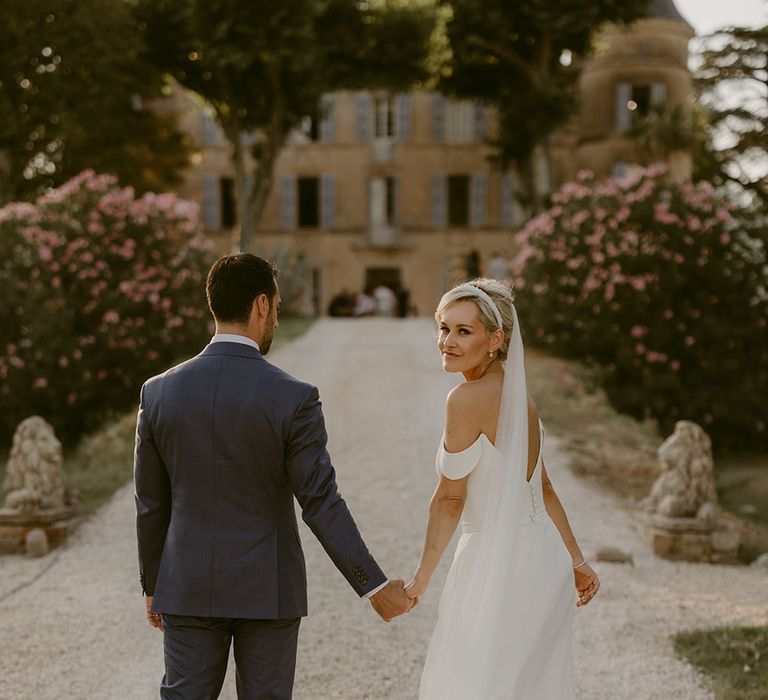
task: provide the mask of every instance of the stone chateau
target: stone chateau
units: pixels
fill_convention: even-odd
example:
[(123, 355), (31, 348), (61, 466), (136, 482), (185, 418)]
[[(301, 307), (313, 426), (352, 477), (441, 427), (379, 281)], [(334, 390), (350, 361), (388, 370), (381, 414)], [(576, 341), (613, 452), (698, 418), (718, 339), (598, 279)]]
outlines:
[[(357, 291), (380, 284), (409, 289), (411, 302), (419, 314), (430, 314), (445, 287), (464, 276), (467, 254), (477, 250), (484, 268), (493, 250), (511, 254), (513, 233), (525, 218), (517, 202), (515, 173), (494, 171), (488, 160), (491, 151), (483, 142), (495, 129), (494, 113), (481, 105), (428, 92), (394, 95), (372, 92), (338, 92), (324, 96), (324, 118), (315, 124), (310, 118), (291, 136), (276, 165), (275, 184), (258, 228), (257, 253), (271, 257), (278, 251), (303, 253), (306, 258), (305, 311), (325, 313), (330, 299), (341, 290)], [(619, 176), (639, 160), (634, 143), (624, 135), (634, 112), (644, 113), (655, 102), (689, 106), (693, 80), (688, 68), (688, 42), (695, 33), (670, 0), (654, 0), (651, 15), (627, 29), (611, 27), (601, 32), (595, 54), (584, 66), (578, 86), (580, 109), (569, 126), (554, 136), (549, 145), (552, 184), (557, 187), (585, 167), (602, 176)], [(191, 96), (182, 93), (175, 96), (183, 115), (181, 125), (201, 145), (179, 193), (200, 202), (204, 226), (223, 252), (229, 252), (234, 213), (233, 182), (227, 147), (214, 120)], [(691, 168), (689, 155), (679, 152), (669, 158), (673, 176), (686, 179)]]

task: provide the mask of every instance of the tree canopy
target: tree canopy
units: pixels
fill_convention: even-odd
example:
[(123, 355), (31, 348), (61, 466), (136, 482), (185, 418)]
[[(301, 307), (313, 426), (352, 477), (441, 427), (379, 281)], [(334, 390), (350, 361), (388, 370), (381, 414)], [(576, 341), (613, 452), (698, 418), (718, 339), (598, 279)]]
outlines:
[[(532, 196), (534, 153), (555, 130), (567, 122), (576, 108), (576, 98), (572, 86), (578, 72), (579, 60), (591, 52), (594, 34), (607, 22), (628, 23), (644, 15), (649, 0), (529, 0), (522, 2), (511, 0), (439, 0), (448, 11), (447, 32), (450, 49), (450, 60), (440, 84), (441, 89), (459, 96), (479, 99), (496, 108), (499, 116), (499, 133), (494, 143), (501, 163), (516, 165)], [(562, 60), (565, 52), (570, 52), (571, 61)]]
[(0, 4), (0, 111), (0, 202), (16, 199), (33, 199), (41, 190), (58, 185), (86, 168), (117, 175), (122, 183), (135, 186), (138, 190), (165, 189), (179, 180), (179, 171), (187, 164), (188, 148), (172, 117), (147, 107), (151, 101), (160, 97), (161, 82), (156, 70), (145, 60), (139, 35), (127, 3), (102, 0), (67, 0), (53, 4), (44, 0), (6, 0)]
[(735, 183), (757, 197), (764, 204), (768, 204), (768, 167), (764, 161), (768, 146), (768, 26), (758, 28), (731, 28), (706, 37), (701, 55), (702, 62), (696, 72), (695, 83), (703, 112), (697, 147), (694, 152), (696, 176), (716, 184)]
[[(195, 92), (211, 106), (229, 144), (233, 165), (241, 250), (251, 249), (253, 230), (272, 187), (274, 163), (289, 134), (306, 116), (319, 114), (322, 94), (341, 88), (406, 89), (428, 77), (427, 64), (436, 11), (430, 3), (361, 3), (354, 0), (137, 0), (138, 18), (157, 66), (171, 74), (183, 86)], [(254, 144), (246, 146), (245, 133), (256, 133)], [(250, 149), (251, 160), (246, 158), (246, 149)]]

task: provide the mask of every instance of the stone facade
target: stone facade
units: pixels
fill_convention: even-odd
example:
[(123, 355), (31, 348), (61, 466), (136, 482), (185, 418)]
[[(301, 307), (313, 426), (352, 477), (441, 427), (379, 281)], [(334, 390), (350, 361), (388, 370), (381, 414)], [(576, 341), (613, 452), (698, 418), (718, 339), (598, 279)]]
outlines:
[[(294, 133), (277, 161), (274, 186), (258, 228), (255, 252), (269, 256), (279, 249), (303, 252), (309, 261), (305, 310), (324, 312), (331, 297), (344, 289), (357, 291), (381, 283), (408, 288), (417, 313), (430, 315), (445, 287), (465, 277), (469, 252), (477, 251), (484, 266), (494, 250), (511, 255), (513, 233), (525, 219), (516, 197), (516, 178), (513, 172), (500, 173), (490, 166), (485, 140), (494, 135), (495, 115), (481, 105), (427, 92), (391, 96), (368, 92), (340, 92), (324, 96), (324, 117)], [(687, 105), (692, 91), (687, 59), (691, 26), (660, 7), (671, 3), (656, 2), (658, 16), (641, 21), (629, 29), (609, 28), (602, 33), (596, 54), (584, 67), (578, 88), (581, 108), (571, 125), (553, 138), (549, 148), (553, 186), (572, 179), (581, 168), (593, 169), (599, 176), (619, 175), (639, 159), (632, 142), (622, 134), (634, 109), (646, 109), (654, 100)], [(180, 92), (174, 99), (182, 115), (182, 127), (202, 146), (179, 192), (200, 202), (205, 227), (223, 254), (231, 249), (232, 179), (226, 144), (213, 120), (193, 97)], [(676, 178), (690, 175), (690, 156), (676, 153), (669, 161)]]

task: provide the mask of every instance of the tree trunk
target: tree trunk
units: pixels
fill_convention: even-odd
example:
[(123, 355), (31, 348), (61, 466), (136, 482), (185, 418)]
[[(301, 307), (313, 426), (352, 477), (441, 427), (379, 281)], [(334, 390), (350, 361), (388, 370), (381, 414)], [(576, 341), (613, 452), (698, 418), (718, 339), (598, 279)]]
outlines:
[(252, 154), (253, 163), (251, 167), (250, 182), (245, 148), (241, 133), (228, 135), (232, 146), (232, 164), (235, 176), (236, 222), (232, 237), (232, 252), (253, 252), (256, 224), (260, 219), (272, 188), (274, 177), (273, 173), (274, 165), (282, 143), (279, 139), (270, 138), (258, 144), (257, 151)]
[(535, 216), (543, 211), (546, 199), (552, 190), (551, 171), (549, 156), (549, 151), (546, 144), (537, 144), (528, 156), (525, 161), (518, 164), (517, 170), (524, 196), (526, 213), (531, 216)]
[(10, 155), (7, 150), (0, 150), (0, 206), (14, 200), (15, 196), (15, 190), (11, 181), (10, 173), (12, 172)]
[(234, 174), (236, 209), (236, 223), (232, 237), (232, 244), (233, 252), (248, 252), (252, 235), (253, 222), (248, 215), (248, 197), (247, 169), (241, 131), (237, 130), (229, 136), (232, 147), (232, 162)]
[(238, 202), (242, 202), (242, 206), (238, 203), (239, 237), (233, 237), (233, 245), (243, 252), (253, 252), (256, 225), (261, 218), (274, 182), (274, 166), (282, 144), (281, 140), (277, 146), (276, 141), (268, 139), (266, 143), (260, 143), (258, 149), (258, 160), (254, 152), (251, 176), (252, 185), (248, 187), (247, 177), (244, 173), (243, 179), (242, 200), (240, 188), (237, 192)]
[[(237, 139), (242, 170), (242, 189), (237, 186), (238, 211), (239, 249), (244, 252), (252, 252), (256, 225), (261, 217), (273, 185), (275, 163), (287, 137), (283, 122), (283, 100), (280, 88), (280, 68), (278, 63), (270, 62), (267, 66), (272, 89), (272, 110), (271, 123), (260, 132), (259, 140), (253, 148), (251, 154), (253, 162), (252, 177), (252, 187), (248, 187), (245, 162), (241, 136)], [(239, 164), (235, 163), (236, 178)]]

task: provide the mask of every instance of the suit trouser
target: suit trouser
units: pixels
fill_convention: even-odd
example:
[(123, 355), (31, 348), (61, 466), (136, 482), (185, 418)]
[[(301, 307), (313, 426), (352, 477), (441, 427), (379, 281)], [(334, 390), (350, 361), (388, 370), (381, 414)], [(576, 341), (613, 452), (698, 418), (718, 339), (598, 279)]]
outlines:
[(214, 700), (218, 698), (225, 678), (231, 641), (234, 645), (237, 695), (240, 700), (289, 700), (292, 696), (300, 618), (276, 620), (228, 619), (170, 615), (163, 613), (165, 670), (160, 696), (163, 700)]

